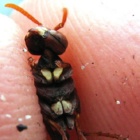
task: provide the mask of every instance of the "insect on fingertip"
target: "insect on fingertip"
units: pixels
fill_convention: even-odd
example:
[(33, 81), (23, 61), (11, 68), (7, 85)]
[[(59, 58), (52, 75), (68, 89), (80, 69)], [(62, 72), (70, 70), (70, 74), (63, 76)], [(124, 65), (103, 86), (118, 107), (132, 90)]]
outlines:
[[(13, 8), (21, 13), (27, 17), (35, 23), (39, 25), (39, 27), (33, 28), (30, 29), (25, 37), (25, 41), (28, 51), (33, 55), (41, 55), (37, 63), (30, 57), (28, 61), (32, 69), (32, 73), (34, 77), (34, 80), (37, 93), (38, 96), (44, 123), (50, 135), (51, 139), (56, 140), (69, 140), (69, 135), (67, 129), (74, 129), (74, 126), (77, 131), (78, 139), (82, 140), (86, 140), (79, 127), (77, 119), (79, 118), (80, 108), (80, 101), (72, 77), (72, 68), (70, 64), (63, 61), (59, 56), (64, 53), (68, 45), (67, 38), (61, 33), (57, 31), (62, 28), (65, 24), (67, 19), (68, 12), (67, 8), (63, 8), (63, 14), (61, 22), (53, 29), (49, 29), (42, 26), (42, 24), (26, 11), (22, 8), (14, 4), (10, 3), (5, 5), (7, 7)], [(27, 126), (23, 124), (18, 124), (16, 127), (19, 132), (23, 131), (23, 130), (27, 129)], [(26, 120), (31, 119), (31, 115), (26, 115), (25, 118)], [(22, 50), (26, 53), (26, 48)], [(21, 119), (17, 120), (21, 122)]]

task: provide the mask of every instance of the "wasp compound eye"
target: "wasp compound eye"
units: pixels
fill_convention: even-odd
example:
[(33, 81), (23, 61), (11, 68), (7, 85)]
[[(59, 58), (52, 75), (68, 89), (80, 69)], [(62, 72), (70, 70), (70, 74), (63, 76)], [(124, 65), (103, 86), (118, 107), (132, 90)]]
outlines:
[[(55, 53), (58, 55), (59, 55), (65, 52), (66, 49), (68, 45), (68, 42), (66, 38), (63, 34), (59, 32), (54, 30), (50, 30), (49, 33), (50, 38), (53, 38), (50, 40), (51, 41), (49, 47), (50, 45), (50, 49)], [(45, 42), (47, 47), (47, 39), (49, 40), (49, 38), (47, 38), (46, 37), (46, 41)]]
[(29, 30), (27, 35), (25, 37), (25, 42), (29, 52), (34, 55), (41, 55), (43, 54), (45, 49), (45, 45), (43, 37), (44, 32), (45, 32), (43, 27), (41, 28), (42, 27), (38, 28), (40, 27), (36, 28), (33, 28)]

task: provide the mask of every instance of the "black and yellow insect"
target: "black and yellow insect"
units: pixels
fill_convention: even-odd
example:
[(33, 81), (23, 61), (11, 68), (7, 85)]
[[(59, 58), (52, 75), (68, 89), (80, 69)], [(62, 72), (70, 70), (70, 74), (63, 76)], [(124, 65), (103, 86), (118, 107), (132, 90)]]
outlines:
[(44, 123), (50, 135), (52, 140), (69, 140), (70, 138), (69, 133), (68, 135), (67, 129), (73, 129), (75, 128), (78, 135), (78, 140), (87, 140), (79, 128), (77, 120), (79, 116), (80, 112), (80, 103), (72, 77), (72, 68), (70, 64), (65, 62), (58, 56), (64, 53), (68, 45), (68, 42), (65, 36), (61, 33), (56, 31), (63, 27), (66, 21), (67, 17), (67, 13), (68, 13), (66, 8), (63, 9), (63, 15), (62, 22), (60, 23), (52, 30), (42, 26), (43, 25), (39, 22), (31, 15), (20, 7), (12, 3), (4, 5), (17, 10), (37, 24), (38, 24), (38, 27), (30, 29), (25, 37), (25, 42), (29, 52), (34, 55), (40, 55), (40, 57), (37, 64), (31, 65), (32, 69), (32, 73), (34, 76), (35, 85), (40, 105)]

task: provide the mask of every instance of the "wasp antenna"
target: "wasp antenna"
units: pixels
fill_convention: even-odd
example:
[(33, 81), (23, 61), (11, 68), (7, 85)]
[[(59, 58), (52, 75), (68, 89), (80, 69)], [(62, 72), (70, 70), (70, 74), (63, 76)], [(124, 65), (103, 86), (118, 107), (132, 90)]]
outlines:
[(5, 7), (8, 7), (16, 10), (21, 13), (35, 23), (39, 25), (42, 25), (42, 23), (41, 23), (30, 14), (22, 8), (15, 4), (11, 3), (7, 3), (6, 5), (5, 3)]
[(64, 25), (67, 19), (68, 12), (67, 8), (63, 8), (63, 13), (62, 24)]
[(54, 29), (54, 30), (58, 30), (63, 27), (67, 19), (68, 12), (67, 8), (63, 8), (63, 13), (62, 22), (57, 25)]

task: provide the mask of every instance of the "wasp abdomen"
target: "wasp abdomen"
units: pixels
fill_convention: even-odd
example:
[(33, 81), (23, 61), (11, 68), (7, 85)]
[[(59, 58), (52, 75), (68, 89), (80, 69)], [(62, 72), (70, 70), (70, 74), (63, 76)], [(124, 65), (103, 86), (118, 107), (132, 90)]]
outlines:
[[(62, 61), (58, 56), (56, 57), (53, 52), (46, 50), (44, 54), (39, 60), (38, 64), (33, 67), (33, 74), (35, 78), (35, 85), (37, 90), (37, 94), (39, 98), (40, 102), (41, 110), (43, 115), (43, 119), (46, 126), (47, 128), (47, 124), (51, 124), (51, 128), (53, 132), (54, 130), (58, 131), (61, 135), (60, 137), (66, 137), (68, 140), (67, 132), (65, 132), (67, 128), (72, 129), (74, 128), (75, 124), (75, 122), (76, 114), (80, 112), (80, 104), (75, 87), (73, 80), (71, 77), (72, 73), (72, 69), (71, 65)], [(61, 134), (64, 133), (63, 135)]]

